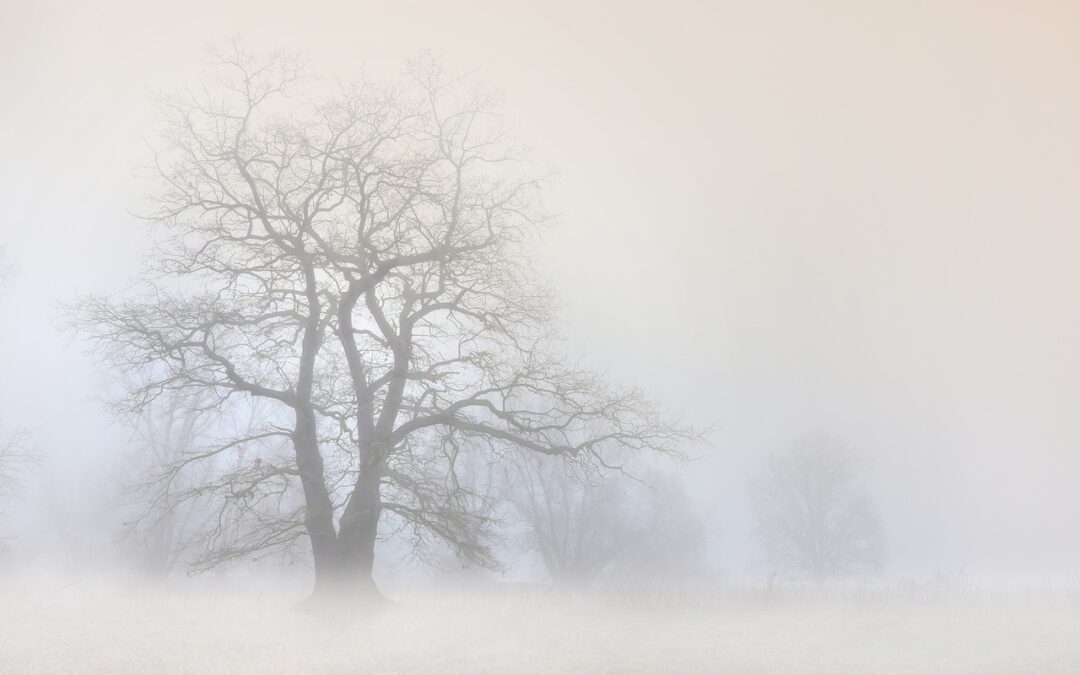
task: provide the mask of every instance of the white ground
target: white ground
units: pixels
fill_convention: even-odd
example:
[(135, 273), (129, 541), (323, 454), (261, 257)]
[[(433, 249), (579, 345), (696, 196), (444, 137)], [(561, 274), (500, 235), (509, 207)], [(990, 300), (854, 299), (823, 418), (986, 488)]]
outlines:
[(389, 590), (398, 603), (387, 610), (359, 615), (313, 615), (294, 608), (303, 590), (261, 591), (251, 585), (218, 588), (174, 586), (151, 589), (100, 583), (29, 582), (10, 580), (0, 583), (0, 673), (473, 673), (605, 673), (609, 672), (718, 673), (946, 673), (1080, 673), (1080, 599), (1074, 593), (1026, 597), (974, 594), (957, 598), (902, 598), (897, 594), (851, 594), (826, 600), (769, 600), (732, 592), (560, 594), (515, 587), (483, 591)]

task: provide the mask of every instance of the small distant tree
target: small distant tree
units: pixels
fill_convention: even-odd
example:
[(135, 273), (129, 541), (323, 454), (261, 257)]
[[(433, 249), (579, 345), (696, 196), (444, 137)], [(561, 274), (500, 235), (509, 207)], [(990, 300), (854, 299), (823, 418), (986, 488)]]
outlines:
[(157, 578), (166, 576), (175, 564), (177, 542), (184, 518), (176, 507), (165, 500), (158, 500), (146, 494), (151, 476), (193, 450), (199, 430), (199, 420), (194, 411), (183, 406), (179, 397), (172, 397), (161, 406), (147, 409), (136, 422), (133, 448), (121, 461), (117, 474), (122, 505), (130, 508), (141, 515), (139, 519), (124, 523), (122, 542), (125, 553), (132, 558), (136, 568), (148, 577)]
[(656, 577), (671, 573), (685, 573), (700, 560), (704, 542), (704, 525), (695, 516), (677, 482), (654, 471), (644, 471), (641, 479), (620, 471), (599, 471), (587, 464), (558, 457), (523, 455), (505, 469), (504, 490), (511, 513), (508, 519), (520, 522), (527, 547), (539, 555), (552, 582), (557, 585), (579, 587), (591, 585), (601, 577), (614, 573), (628, 577)]
[(0, 425), (0, 504), (6, 503), (17, 495), (21, 487), (26, 473), (36, 462), (36, 454), (29, 445), (25, 433), (20, 431), (5, 433)]
[(581, 465), (565, 461), (558, 457), (523, 456), (506, 469), (506, 498), (518, 520), (523, 524), (525, 544), (539, 555), (552, 582), (561, 586), (588, 586), (624, 549), (632, 537), (623, 512), (627, 507), (624, 485), (617, 481), (602, 481), (599, 476), (592, 475)]
[(191, 489), (212, 481), (215, 467), (210, 463), (198, 461), (200, 450), (213, 436), (213, 418), (200, 409), (204, 402), (198, 398), (187, 398), (170, 391), (148, 405), (132, 418), (133, 435), (130, 450), (120, 460), (115, 475), (124, 521), (121, 525), (122, 549), (133, 565), (148, 578), (163, 578), (184, 562), (190, 565), (198, 564), (198, 558), (182, 560), (184, 551), (194, 534), (207, 528), (207, 515), (213, 511), (207, 508), (202, 491)]
[[(18, 494), (26, 474), (37, 462), (38, 456), (30, 444), (26, 433), (21, 430), (9, 431), (4, 428), (2, 416), (0, 419), (0, 506), (9, 501)], [(4, 246), (0, 245), (0, 291), (2, 291), (7, 271)], [(0, 518), (4, 513), (0, 512)]]
[(631, 581), (675, 580), (700, 574), (704, 568), (708, 530), (706, 517), (687, 493), (677, 475), (654, 469), (643, 473), (643, 478), (632, 485), (633, 501), (634, 534), (623, 551), (614, 562), (609, 572), (610, 576)]
[[(300, 504), (283, 479), (274, 489), (269, 489), (268, 473), (276, 471), (286, 448), (277, 435), (262, 435), (252, 430), (265, 425), (263, 407), (256, 399), (248, 407), (237, 407), (223, 416), (201, 392), (191, 396), (169, 390), (126, 417), (133, 430), (130, 448), (119, 460), (115, 474), (122, 520), (120, 524), (121, 548), (130, 563), (148, 578), (161, 578), (182, 567), (189, 572), (205, 571), (220, 563), (221, 551), (243, 551), (262, 548), (265, 523), (277, 517), (276, 513), (298, 509)], [(222, 453), (219, 448), (231, 438), (251, 439), (234, 454)], [(268, 490), (251, 491), (249, 479), (253, 473), (266, 479)], [(292, 547), (280, 546), (271, 553), (290, 559), (298, 552)], [(126, 387), (138, 386), (129, 381)]]
[(879, 570), (883, 560), (881, 529), (870, 499), (857, 489), (855, 468), (848, 454), (826, 439), (809, 439), (789, 451), (774, 456), (751, 486), (752, 505), (759, 536), (772, 574), (811, 579), (820, 584), (827, 580), (870, 574)]

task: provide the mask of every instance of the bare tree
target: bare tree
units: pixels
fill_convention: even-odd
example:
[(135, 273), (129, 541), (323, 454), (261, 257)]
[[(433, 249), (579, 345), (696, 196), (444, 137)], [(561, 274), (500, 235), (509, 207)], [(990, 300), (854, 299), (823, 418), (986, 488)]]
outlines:
[(773, 573), (812, 579), (819, 584), (830, 579), (873, 573), (880, 568), (883, 558), (881, 530), (869, 498), (858, 492), (853, 465), (847, 454), (824, 438), (806, 440), (791, 450), (773, 457), (760, 477), (751, 485), (752, 505), (757, 524), (757, 531)]
[(633, 582), (640, 580), (650, 582), (678, 580), (698, 575), (704, 570), (706, 547), (708, 536), (708, 524), (700, 509), (690, 498), (677, 476), (654, 468), (642, 471), (643, 477), (632, 485), (634, 508), (631, 516), (634, 520), (633, 535), (608, 572), (610, 576)]
[(116, 473), (120, 513), (124, 519), (120, 524), (123, 549), (140, 572), (151, 578), (162, 578), (182, 564), (196, 568), (205, 563), (202, 557), (203, 538), (209, 534), (222, 538), (227, 536), (223, 528), (217, 527), (208, 519), (226, 505), (215, 505), (214, 499), (224, 497), (216, 491), (207, 491), (206, 487), (233, 471), (224, 456), (212, 461), (189, 461), (200, 456), (223, 435), (235, 438), (237, 429), (250, 429), (259, 418), (258, 399), (241, 420), (223, 418), (217, 411), (204, 409), (202, 397), (189, 398), (170, 391), (152, 401), (133, 421), (134, 431), (131, 448), (119, 461)]
[(123, 524), (123, 542), (126, 553), (133, 558), (136, 566), (143, 574), (151, 578), (164, 577), (175, 566), (177, 553), (177, 540), (183, 536), (177, 531), (183, 530), (181, 510), (190, 513), (190, 509), (165, 503), (143, 494), (147, 482), (155, 484), (148, 478), (194, 449), (199, 432), (199, 419), (192, 409), (184, 409), (180, 397), (162, 397), (162, 405), (147, 406), (136, 425), (135, 446), (122, 460), (118, 470), (122, 506), (130, 505), (139, 517)]
[[(30, 443), (27, 433), (20, 429), (5, 432), (2, 415), (0, 415), (0, 505), (13, 499), (19, 492), (27, 472), (38, 464), (40, 456)], [(1, 292), (8, 273), (5, 259), (6, 247), (0, 244), (0, 290)]]
[[(414, 63), (397, 86), (354, 84), (318, 100), (289, 97), (302, 80), (293, 60), (278, 56), (262, 62), (238, 50), (219, 56), (217, 86), (168, 101), (169, 132), (153, 166), (163, 184), (151, 220), (163, 229), (159, 247), (149, 262), (140, 293), (125, 301), (89, 297), (80, 302), (76, 324), (89, 332), (104, 357), (120, 369), (149, 369), (157, 375), (129, 392), (123, 407), (136, 412), (166, 391), (206, 397), (205, 407), (222, 411), (255, 398), (277, 406), (262, 425), (212, 445), (184, 462), (243, 457), (226, 479), (202, 486), (261, 523), (260, 535), (209, 553), (208, 563), (290, 545), (305, 535), (311, 543), (318, 591), (343, 583), (370, 589), (378, 533), (407, 532), (420, 542), (434, 536), (466, 558), (487, 564), (492, 560), (482, 498), (457, 481), (456, 466), (463, 453), (485, 451), (492, 462), (514, 448), (549, 455), (589, 455), (601, 462), (611, 450), (671, 451), (691, 433), (660, 416), (637, 391), (615, 389), (551, 353), (550, 298), (531, 273), (526, 245), (532, 229), (543, 222), (537, 199), (539, 184), (504, 137), (490, 95), (446, 78), (429, 62)], [(255, 463), (242, 450), (275, 438), (290, 442), (290, 455), (264, 455)]]
[(626, 515), (630, 508), (624, 482), (615, 480), (606, 481), (580, 464), (566, 461), (559, 457), (523, 456), (506, 469), (504, 483), (507, 501), (524, 527), (526, 545), (539, 555), (552, 582), (561, 586), (581, 587), (591, 584), (626, 547), (632, 538), (631, 524)]
[(676, 483), (656, 470), (640, 471), (646, 478), (638, 478), (625, 471), (598, 471), (595, 465), (559, 457), (521, 455), (516, 461), (503, 467), (503, 493), (512, 513), (509, 519), (518, 521), (523, 528), (526, 547), (539, 555), (550, 578), (557, 585), (579, 587), (590, 585), (604, 575), (615, 572), (623, 577), (648, 578), (652, 581), (661, 576), (688, 572), (699, 559), (704, 546), (704, 528)]
[(18, 495), (27, 471), (33, 467), (38, 459), (38, 455), (29, 444), (26, 433), (21, 431), (9, 432), (5, 433), (0, 424), (0, 504), (7, 502)]

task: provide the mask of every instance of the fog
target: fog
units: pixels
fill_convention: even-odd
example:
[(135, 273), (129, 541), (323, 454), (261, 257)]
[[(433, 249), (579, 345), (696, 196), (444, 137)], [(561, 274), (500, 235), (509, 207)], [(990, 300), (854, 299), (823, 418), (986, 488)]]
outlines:
[[(663, 588), (708, 587), (716, 612), (673, 591), (655, 606), (633, 595), (618, 563), (555, 597), (535, 590), (558, 580), (529, 538), (522, 485), (552, 486), (544, 469), (525, 463), (514, 490), (483, 482), (512, 523), (495, 533), (496, 570), (457, 574), (457, 557), (418, 561), (405, 534), (379, 531), (374, 574), (382, 593), (404, 607), (389, 626), (435, 623), (443, 610), (486, 634), (503, 630), (518, 601), (535, 611), (541, 635), (519, 661), (508, 651), (395, 647), (381, 655), (324, 649), (310, 667), (319, 672), (691, 671), (778, 672), (1044, 672), (1079, 667), (1080, 655), (1048, 646), (1075, 637), (1080, 475), (1080, 310), (1069, 300), (1079, 278), (1080, 14), (1072, 2), (549, 3), (196, 2), (3, 3), (0, 7), (0, 232), (5, 276), (0, 292), (0, 440), (19, 430), (28, 455), (19, 491), (0, 508), (9, 610), (0, 609), (10, 640), (0, 654), (14, 672), (63, 671), (71, 664), (35, 654), (35, 638), (55, 631), (78, 643), (97, 639), (76, 618), (109, 616), (102, 603), (116, 603), (115, 622), (134, 621), (143, 604), (166, 607), (187, 657), (164, 637), (142, 640), (152, 669), (191, 673), (227, 667), (199, 647), (223, 633), (184, 629), (199, 622), (198, 602), (167, 597), (170, 589), (233, 581), (221, 604), (224, 615), (288, 610), (309, 594), (314, 577), (306, 534), (290, 558), (249, 559), (189, 579), (181, 555), (161, 586), (142, 588), (122, 532), (125, 458), (141, 455), (136, 422), (114, 413), (124, 380), (71, 318), (86, 297), (127, 298), (157, 240), (142, 219), (160, 190), (146, 178), (149, 146), (161, 147), (161, 96), (212, 85), (208, 45), (238, 45), (260, 58), (276, 50), (298, 54), (320, 93), (358, 76), (394, 83), (416, 58), (499, 92), (497, 106), (532, 173), (548, 177), (541, 192), (553, 223), (527, 242), (527, 257), (554, 297), (559, 350), (617, 387), (637, 387), (678, 430), (680, 460), (647, 451), (627, 465), (645, 479), (599, 500), (618, 508), (581, 529), (592, 543), (629, 526), (633, 542), (661, 542), (640, 556)], [(873, 515), (881, 560), (855, 573), (787, 574), (768, 548), (755, 490), (784, 457), (804, 447), (832, 448)], [(800, 635), (772, 662), (731, 637), (698, 652), (679, 640), (784, 631)], [(602, 630), (624, 602), (639, 612), (622, 635), (587, 644), (569, 637), (565, 616), (580, 612), (581, 630)], [(944, 634), (990, 606), (1001, 620), (904, 660), (906, 645)], [(297, 650), (276, 665), (256, 643), (230, 655), (229, 670), (288, 670), (305, 663)], [(689, 530), (646, 529), (624, 513), (657, 513), (667, 484)], [(138, 659), (117, 647), (80, 667), (92, 672), (139, 672)], [(895, 642), (865, 640), (866, 623), (899, 626)], [(602, 490), (614, 478), (602, 469), (582, 483)], [(997, 661), (982, 648), (1013, 636)], [(670, 627), (645, 646), (651, 620)], [(260, 615), (252, 632), (274, 623)]]

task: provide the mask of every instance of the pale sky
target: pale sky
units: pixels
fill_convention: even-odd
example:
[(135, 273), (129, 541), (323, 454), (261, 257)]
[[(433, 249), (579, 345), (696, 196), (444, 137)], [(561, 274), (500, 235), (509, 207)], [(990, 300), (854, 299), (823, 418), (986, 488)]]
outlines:
[(0, 407), (8, 423), (31, 427), (57, 472), (51, 489), (74, 492), (84, 469), (100, 464), (123, 435), (107, 423), (89, 359), (55, 330), (54, 305), (81, 291), (120, 289), (136, 270), (146, 238), (133, 217), (143, 188), (131, 174), (155, 125), (148, 94), (198, 81), (205, 44), (240, 36), (249, 48), (299, 50), (317, 74), (393, 73), (410, 57), (429, 49), (450, 69), (471, 71), (506, 93), (506, 112), (539, 165), (558, 173), (549, 197), (562, 222), (542, 246), (546, 272), (562, 294), (567, 335), (616, 380), (635, 383), (692, 422), (717, 425), (712, 445), (688, 474), (702, 503), (716, 511), (718, 558), (733, 571), (752, 564), (744, 481), (765, 455), (810, 432), (832, 434), (861, 456), (884, 522), (893, 575), (965, 571), (971, 575), (1070, 576), (1080, 563), (1080, 302), (1080, 45), (1080, 8), (1073, 2), (543, 2), (110, 2), (56, 3), (0, 0), (0, 236), (17, 271), (0, 300)]

